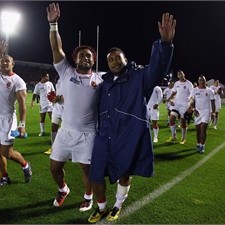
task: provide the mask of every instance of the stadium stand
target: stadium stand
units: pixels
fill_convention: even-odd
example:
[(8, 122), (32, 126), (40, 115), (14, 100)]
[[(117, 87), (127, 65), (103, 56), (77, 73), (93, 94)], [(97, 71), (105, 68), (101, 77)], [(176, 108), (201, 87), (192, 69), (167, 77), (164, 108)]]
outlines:
[(54, 79), (57, 75), (57, 73), (53, 65), (49, 64), (38, 63), (34, 62), (20, 61), (15, 60), (15, 66), (14, 68), (15, 72), (23, 78), (27, 85), (27, 88), (28, 92), (33, 92), (34, 87), (36, 83), (40, 80), (41, 74), (44, 72), (48, 72), (50, 76), (50, 81), (54, 82)]

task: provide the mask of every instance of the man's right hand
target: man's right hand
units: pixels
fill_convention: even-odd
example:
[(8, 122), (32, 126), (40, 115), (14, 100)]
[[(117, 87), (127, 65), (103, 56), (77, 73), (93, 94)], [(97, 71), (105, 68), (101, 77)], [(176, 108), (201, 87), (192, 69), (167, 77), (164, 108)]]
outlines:
[(6, 51), (6, 50), (8, 46), (8, 44), (5, 40), (1, 40), (0, 43), (0, 57), (2, 57)]
[(52, 3), (48, 5), (50, 6), (46, 8), (47, 13), (47, 17), (50, 24), (51, 23), (57, 22), (60, 16), (60, 12), (59, 5), (58, 3), (54, 4), (56, 3)]

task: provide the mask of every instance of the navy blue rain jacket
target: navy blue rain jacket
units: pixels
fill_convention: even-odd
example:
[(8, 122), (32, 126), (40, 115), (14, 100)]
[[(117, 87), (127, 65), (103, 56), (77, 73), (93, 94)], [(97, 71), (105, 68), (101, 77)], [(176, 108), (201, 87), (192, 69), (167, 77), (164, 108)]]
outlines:
[(154, 87), (167, 73), (170, 66), (173, 52), (173, 45), (159, 40), (153, 43), (149, 65), (142, 68), (137, 67), (134, 62), (128, 64), (121, 75), (114, 81), (114, 75), (110, 72), (103, 75), (103, 82), (100, 87), (99, 112), (99, 116), (98, 131), (95, 140), (92, 156), (90, 171), (90, 180), (97, 182), (102, 182), (96, 178), (99, 170), (104, 170), (104, 176), (109, 176), (110, 183), (115, 183), (122, 175), (137, 175), (147, 177), (152, 177), (154, 165), (153, 148), (149, 128), (149, 122), (146, 118), (146, 102), (149, 98)]

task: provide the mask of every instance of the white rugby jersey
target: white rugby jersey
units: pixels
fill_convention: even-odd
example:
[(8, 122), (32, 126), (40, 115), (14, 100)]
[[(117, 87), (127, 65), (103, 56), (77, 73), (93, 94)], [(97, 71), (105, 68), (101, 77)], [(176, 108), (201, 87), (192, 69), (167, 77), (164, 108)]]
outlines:
[(168, 87), (164, 89), (163, 94), (163, 95), (166, 100), (171, 96), (172, 92), (172, 88), (170, 88)]
[[(164, 89), (163, 94), (163, 98), (166, 100), (171, 96), (172, 92), (172, 88), (166, 87), (168, 88)], [(171, 105), (170, 106), (170, 102), (166, 102), (166, 107), (169, 109)]]
[(203, 89), (197, 87), (193, 89), (191, 94), (191, 98), (195, 100), (195, 108), (198, 110), (210, 110), (211, 108), (211, 100), (213, 100), (215, 95), (214, 94), (213, 90), (207, 87)]
[(91, 80), (98, 82), (102, 81), (101, 76), (104, 73), (99, 73), (85, 74), (87, 75), (77, 73), (74, 67), (69, 64), (65, 57), (63, 60), (56, 64), (54, 64), (55, 68), (59, 75), (61, 80), (61, 84), (63, 89), (64, 103), (64, 109), (62, 118), (62, 122), (61, 126), (66, 129), (75, 130), (82, 132), (92, 132), (96, 131), (97, 115), (97, 96), (99, 88), (91, 86)]
[(177, 81), (174, 83), (174, 87), (172, 89), (173, 92), (176, 92), (176, 94), (174, 98), (174, 101), (175, 105), (184, 105), (188, 104), (190, 95), (193, 89), (193, 87), (192, 83), (188, 80), (187, 80), (183, 82), (179, 81)]
[(20, 91), (21, 90), (26, 90), (26, 84), (22, 78), (18, 75), (15, 72), (14, 74), (10, 76), (6, 75), (2, 75), (0, 72), (0, 108), (1, 106), (0, 112), (0, 116), (5, 116), (10, 114), (11, 115), (16, 112), (15, 104), (16, 100), (16, 92)]
[(147, 105), (148, 108), (152, 108), (155, 104), (159, 104), (158, 105), (162, 102), (163, 96), (162, 90), (159, 86), (155, 86), (152, 93)]
[(44, 108), (48, 106), (52, 105), (52, 102), (49, 101), (47, 97), (47, 94), (52, 91), (55, 91), (55, 89), (53, 85), (50, 81), (48, 81), (44, 83), (39, 82), (36, 84), (34, 89), (33, 94), (39, 95), (40, 97), (40, 105), (43, 109)]
[(222, 87), (218, 86), (212, 85), (211, 84), (210, 89), (212, 89), (215, 95), (215, 101), (217, 104), (221, 104), (221, 99), (220, 94), (217, 94), (218, 89)]
[(63, 90), (62, 87), (61, 83), (61, 79), (59, 78), (56, 84), (56, 95), (63, 95), (62, 90)]

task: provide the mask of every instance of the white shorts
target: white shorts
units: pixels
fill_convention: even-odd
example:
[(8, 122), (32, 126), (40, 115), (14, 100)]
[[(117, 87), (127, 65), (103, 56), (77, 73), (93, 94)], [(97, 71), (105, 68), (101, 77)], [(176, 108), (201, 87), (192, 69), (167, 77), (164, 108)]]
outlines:
[(160, 110), (156, 109), (151, 108), (150, 111), (150, 120), (159, 120), (159, 111)]
[(207, 125), (210, 121), (210, 110), (199, 110), (197, 109), (199, 113), (199, 116), (196, 117), (195, 115), (194, 120), (194, 124), (197, 125), (201, 124), (202, 123), (207, 123)]
[(15, 114), (11, 115), (2, 117), (0, 115), (0, 144), (5, 145), (12, 145), (14, 141), (15, 137), (12, 137), (10, 134), (12, 130), (16, 130), (17, 128), (17, 118)]
[(62, 118), (63, 108), (64, 107), (63, 104), (55, 103), (53, 107), (52, 116), (52, 122), (55, 122), (53, 120), (55, 119), (53, 118), (61, 119)]
[(175, 110), (179, 112), (180, 116), (180, 118), (184, 118), (184, 114), (186, 113), (188, 109), (188, 105), (179, 105), (175, 104), (177, 105), (171, 107), (171, 110)]
[(65, 162), (71, 158), (72, 162), (77, 162), (85, 164), (90, 164), (91, 160), (92, 151), (94, 143), (94, 140), (96, 133), (91, 133), (79, 132), (75, 130), (68, 130), (61, 128), (60, 128), (54, 141), (52, 148), (52, 152), (50, 156), (51, 159), (60, 162)]
[(215, 112), (219, 112), (221, 109), (221, 103), (219, 102), (215, 102)]
[(53, 110), (53, 105), (49, 105), (45, 107), (41, 107), (40, 105), (39, 113), (41, 113), (52, 112)]

